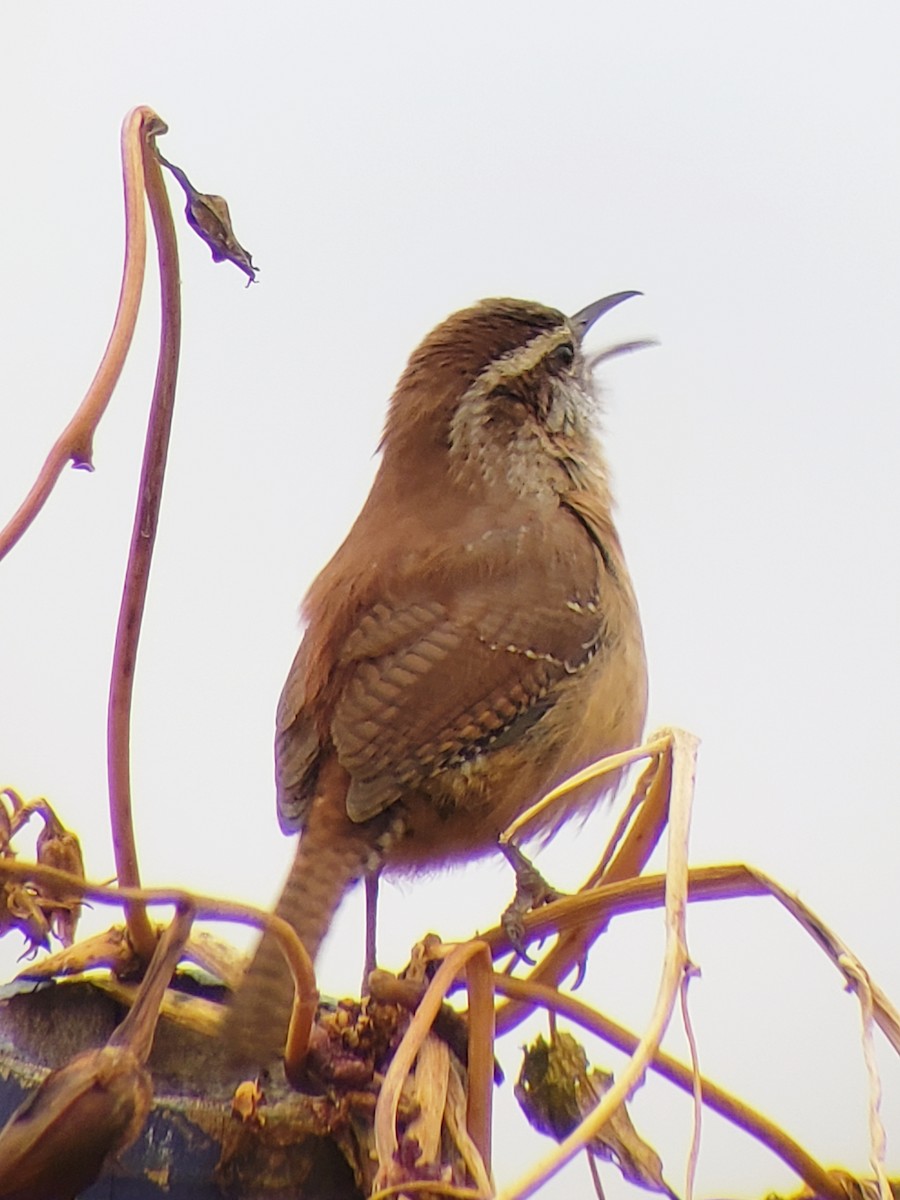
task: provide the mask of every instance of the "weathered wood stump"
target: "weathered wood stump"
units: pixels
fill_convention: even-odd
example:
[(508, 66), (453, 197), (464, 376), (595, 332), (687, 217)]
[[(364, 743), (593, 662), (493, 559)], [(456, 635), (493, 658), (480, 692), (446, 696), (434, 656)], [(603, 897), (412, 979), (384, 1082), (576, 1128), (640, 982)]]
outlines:
[[(151, 1113), (137, 1142), (107, 1164), (99, 1181), (82, 1194), (85, 1200), (143, 1200), (152, 1196), (173, 1200), (213, 1200), (242, 1197), (258, 1200), (360, 1200), (371, 1181), (372, 1168), (367, 1140), (375, 1098), (364, 1091), (306, 1095), (290, 1090), (277, 1063), (262, 1082), (266, 1100), (255, 1118), (243, 1119), (233, 1114), (233, 1095), (243, 1076), (228, 1062), (221, 1041), (162, 1019), (158, 1027), (150, 1062), (155, 1094)], [(50, 984), (0, 1002), (0, 1126), (47, 1073), (82, 1051), (102, 1045), (125, 1015), (117, 1001), (87, 982)]]

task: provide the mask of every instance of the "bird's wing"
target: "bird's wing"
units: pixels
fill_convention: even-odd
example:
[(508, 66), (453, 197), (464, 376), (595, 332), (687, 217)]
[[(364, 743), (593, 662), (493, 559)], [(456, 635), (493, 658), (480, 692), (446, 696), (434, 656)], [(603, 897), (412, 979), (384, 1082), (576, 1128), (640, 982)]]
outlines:
[(591, 569), (589, 594), (577, 594), (571, 574), (562, 568), (551, 577), (530, 561), (514, 561), (506, 572), (476, 579), (438, 598), (375, 604), (364, 614), (344, 644), (340, 665), (346, 676), (331, 719), (331, 736), (339, 760), (351, 777), (346, 807), (353, 821), (363, 821), (385, 810), (404, 790), (451, 766), (459, 765), (504, 742), (516, 739), (555, 703), (557, 683), (582, 669), (603, 644), (604, 626), (596, 589), (597, 571)]
[(279, 701), (276, 717), (275, 756), (276, 802), (279, 823), (284, 833), (293, 833), (303, 828), (308, 808), (312, 800), (318, 769), (320, 738), (307, 702), (308, 664), (310, 640), (307, 634), (302, 641), (293, 661)]

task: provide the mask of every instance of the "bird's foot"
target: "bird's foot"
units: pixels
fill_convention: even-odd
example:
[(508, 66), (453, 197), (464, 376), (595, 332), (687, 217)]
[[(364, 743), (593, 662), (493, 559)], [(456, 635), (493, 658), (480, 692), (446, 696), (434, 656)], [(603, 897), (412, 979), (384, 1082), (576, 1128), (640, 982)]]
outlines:
[(531, 862), (512, 842), (501, 844), (502, 851), (515, 872), (516, 880), (516, 892), (513, 900), (501, 916), (501, 925), (517, 955), (529, 965), (534, 965), (534, 960), (528, 955), (524, 942), (525, 931), (523, 918), (532, 910), (561, 898), (563, 894), (548, 884)]

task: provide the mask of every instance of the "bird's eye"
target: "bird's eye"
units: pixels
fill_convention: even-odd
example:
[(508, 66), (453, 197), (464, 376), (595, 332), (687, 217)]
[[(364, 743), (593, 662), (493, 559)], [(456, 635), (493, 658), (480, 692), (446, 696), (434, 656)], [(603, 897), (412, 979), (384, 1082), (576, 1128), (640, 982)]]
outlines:
[(562, 343), (553, 350), (552, 355), (556, 362), (566, 367), (571, 366), (574, 361), (575, 353), (574, 346), (570, 343)]

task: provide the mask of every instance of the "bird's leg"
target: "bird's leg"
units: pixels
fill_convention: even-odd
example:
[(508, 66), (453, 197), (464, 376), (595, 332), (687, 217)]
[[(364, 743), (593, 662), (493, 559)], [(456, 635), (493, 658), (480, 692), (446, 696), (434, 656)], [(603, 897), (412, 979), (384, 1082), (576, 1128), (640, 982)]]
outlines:
[(370, 990), (368, 983), (369, 975), (377, 968), (377, 909), (380, 868), (365, 875), (365, 959), (361, 995), (368, 995)]
[(523, 917), (533, 909), (560, 898), (562, 894), (548, 884), (531, 862), (513, 842), (503, 842), (500, 848), (514, 870), (516, 878), (516, 890), (514, 898), (501, 917), (501, 924), (514, 950), (528, 965), (535, 965), (525, 950)]

